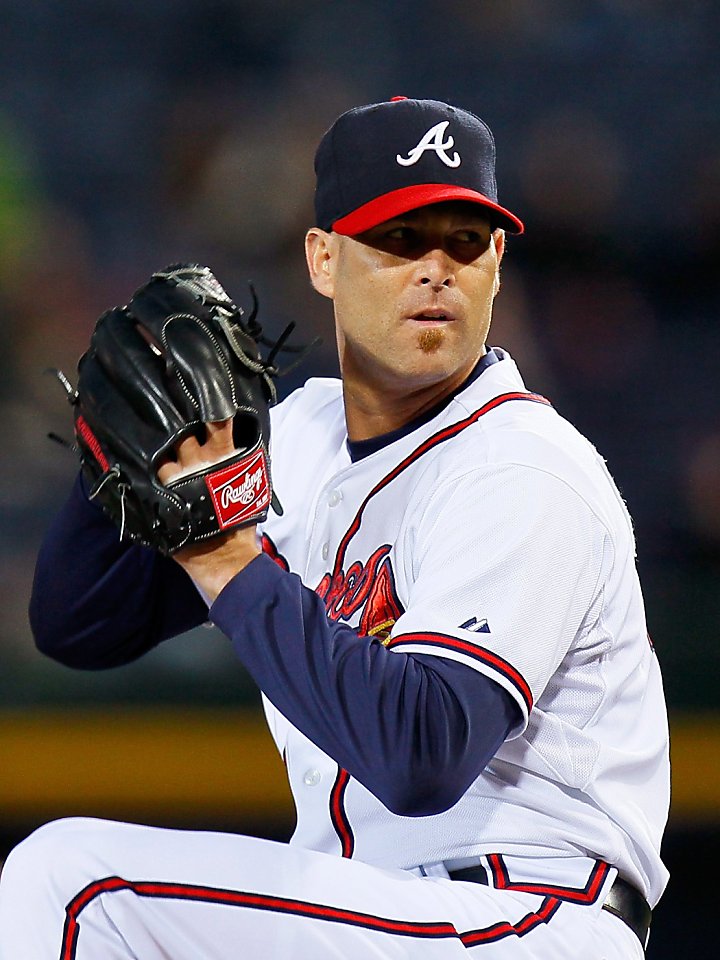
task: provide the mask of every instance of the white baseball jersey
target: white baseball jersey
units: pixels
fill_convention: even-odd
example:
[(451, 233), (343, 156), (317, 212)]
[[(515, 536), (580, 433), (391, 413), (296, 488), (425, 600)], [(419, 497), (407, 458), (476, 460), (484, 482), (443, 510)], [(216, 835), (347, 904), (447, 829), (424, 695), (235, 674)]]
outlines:
[(668, 877), (658, 853), (669, 804), (668, 731), (658, 662), (647, 635), (630, 518), (601, 457), (591, 445), (543, 399), (528, 395), (514, 362), (506, 353), (428, 422), (354, 463), (349, 457), (340, 380), (312, 379), (273, 411), (272, 469), (284, 516), (270, 515), (264, 530), (281, 559), (324, 598), (330, 618), (348, 622), (394, 651), (455, 659), (492, 678), (514, 697), (524, 719), (459, 802), (445, 813), (421, 818), (394, 815), (265, 701), (268, 723), (286, 763), (298, 813), (293, 844), (382, 866), (438, 871), (499, 854), (518, 872), (533, 858), (561, 857), (570, 880), (586, 874), (588, 857), (611, 862), (655, 904)]
[[(276, 700), (293, 681), (294, 662), (286, 649), (318, 651), (330, 621), (349, 625), (353, 648), (380, 653), (385, 667), (406, 655), (456, 660), (501, 685), (517, 705), (518, 723), (487, 766), (450, 810), (427, 816), (396, 815), (264, 699), (269, 725), (286, 762), (299, 818), (290, 846), (231, 834), (169, 830), (89, 819), (58, 820), (37, 830), (8, 856), (0, 887), (0, 960), (135, 960), (235, 960), (240, 957), (446, 960), (476, 957), (485, 960), (642, 960), (641, 934), (603, 908), (620, 874), (655, 904), (668, 878), (657, 851), (668, 808), (668, 734), (658, 664), (646, 634), (630, 519), (600, 456), (544, 399), (527, 393), (513, 362), (506, 354), (459, 391), (441, 410), (349, 456), (340, 381), (314, 379), (273, 410), (273, 476), (285, 515), (271, 514), (263, 530), (266, 552), (311, 588), (259, 557), (225, 587), (210, 613), (249, 661), (266, 653), (281, 672)], [(98, 554), (115, 547), (115, 530), (77, 493), (68, 515), (102, 541)], [(287, 634), (274, 633), (268, 617), (294, 603)], [(469, 866), (484, 868), (485, 885), (448, 875)], [(476, 699), (496, 686), (478, 678)], [(301, 631), (311, 604), (310, 639)], [(451, 665), (464, 683), (474, 675)], [(323, 690), (312, 689), (321, 712)]]

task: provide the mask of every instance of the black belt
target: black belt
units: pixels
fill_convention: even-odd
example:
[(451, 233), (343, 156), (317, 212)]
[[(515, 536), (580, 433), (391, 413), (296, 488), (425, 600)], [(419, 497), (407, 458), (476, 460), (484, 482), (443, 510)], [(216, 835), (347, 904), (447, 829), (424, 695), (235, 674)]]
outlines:
[[(644, 898), (635, 888), (621, 877), (617, 876), (601, 908), (620, 918), (633, 932), (638, 938), (644, 950), (646, 945), (651, 921), (651, 910)], [(486, 871), (482, 865), (478, 865), (449, 872), (450, 879), (489, 885)]]

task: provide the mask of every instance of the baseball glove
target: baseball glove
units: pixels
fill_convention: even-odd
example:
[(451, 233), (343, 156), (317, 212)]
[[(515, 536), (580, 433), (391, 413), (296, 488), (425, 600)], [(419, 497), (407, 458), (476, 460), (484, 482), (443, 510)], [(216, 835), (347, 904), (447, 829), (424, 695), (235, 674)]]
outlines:
[[(233, 528), (265, 521), (272, 497), (269, 457), (269, 407), (277, 400), (273, 379), (279, 372), (272, 362), (281, 342), (277, 343), (266, 360), (260, 355), (261, 329), (256, 320), (257, 300), (249, 318), (235, 305), (207, 267), (179, 263), (157, 273), (137, 291), (126, 306), (111, 309), (99, 318), (88, 351), (80, 358), (77, 390), (58, 370), (74, 408), (76, 442), (90, 498), (97, 499), (120, 529), (120, 538), (136, 541), (168, 554)], [(228, 458), (174, 478), (164, 486), (157, 478), (157, 468), (173, 456), (177, 442), (193, 434), (202, 443), (205, 439), (205, 423), (233, 419), (234, 453)]]

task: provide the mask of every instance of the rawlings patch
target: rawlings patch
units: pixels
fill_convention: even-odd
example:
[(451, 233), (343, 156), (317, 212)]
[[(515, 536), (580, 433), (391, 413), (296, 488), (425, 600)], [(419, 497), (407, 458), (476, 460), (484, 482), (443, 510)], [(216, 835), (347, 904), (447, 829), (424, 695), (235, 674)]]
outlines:
[(248, 454), (245, 458), (206, 476), (205, 481), (212, 498), (219, 528), (224, 529), (241, 523), (264, 511), (270, 504), (270, 486), (264, 450), (260, 449)]

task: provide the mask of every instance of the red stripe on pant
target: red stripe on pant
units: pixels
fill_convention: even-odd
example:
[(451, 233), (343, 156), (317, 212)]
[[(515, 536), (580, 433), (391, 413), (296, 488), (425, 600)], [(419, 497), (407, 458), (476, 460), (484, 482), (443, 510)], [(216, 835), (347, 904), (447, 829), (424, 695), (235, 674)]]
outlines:
[(548, 897), (544, 899), (538, 911), (529, 913), (518, 922), (501, 921), (488, 927), (459, 933), (453, 924), (446, 921), (428, 922), (399, 920), (305, 901), (276, 896), (195, 885), (147, 881), (131, 881), (118, 877), (109, 877), (90, 884), (67, 905), (60, 960), (75, 960), (80, 929), (80, 914), (99, 895), (128, 891), (139, 897), (190, 901), (235, 906), (345, 924), (392, 935), (428, 939), (458, 938), (467, 947), (490, 943), (512, 935), (521, 937), (552, 918), (561, 903), (559, 899)]

